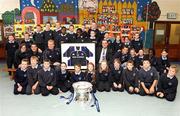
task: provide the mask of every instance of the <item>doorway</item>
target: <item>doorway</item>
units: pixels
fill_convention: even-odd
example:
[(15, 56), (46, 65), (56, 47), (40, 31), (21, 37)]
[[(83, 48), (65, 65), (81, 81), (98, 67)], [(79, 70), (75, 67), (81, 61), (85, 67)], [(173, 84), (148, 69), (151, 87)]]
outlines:
[(154, 34), (154, 42), (153, 40), (155, 51), (156, 49), (156, 56), (159, 57), (160, 57), (161, 51), (164, 47), (165, 48), (168, 50), (168, 55), (171, 61), (180, 61), (180, 22), (174, 21), (175, 22), (169, 21), (157, 21), (155, 22), (154, 31), (155, 29)]

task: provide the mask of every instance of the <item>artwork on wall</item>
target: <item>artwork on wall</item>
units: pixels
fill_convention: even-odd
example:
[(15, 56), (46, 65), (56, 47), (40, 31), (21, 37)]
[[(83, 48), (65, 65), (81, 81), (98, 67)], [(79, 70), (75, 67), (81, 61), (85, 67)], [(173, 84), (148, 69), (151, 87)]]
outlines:
[(43, 24), (47, 23), (45, 22), (51, 22), (49, 23), (54, 24), (58, 21), (57, 16), (43, 16)]
[[(20, 8), (21, 12), (25, 12), (23, 11), (26, 10), (27, 7), (31, 7), (35, 8), (31, 11), (36, 15), (37, 18), (36, 21), (39, 25), (40, 24), (44, 23), (44, 20), (46, 20), (45, 16), (46, 17), (50, 16), (49, 17), (48, 19), (56, 16), (58, 21), (65, 23), (67, 22), (68, 24), (68, 21), (65, 21), (64, 20), (65, 18), (63, 17), (67, 17), (67, 20), (68, 20), (70, 16), (71, 18), (72, 16), (76, 19), (75, 20), (77, 20), (78, 12), (78, 1), (76, 0), (21, 0), (20, 3)], [(26, 22), (22, 22), (25, 23), (26, 25)], [(38, 11), (38, 12), (36, 11), (37, 9)], [(77, 23), (76, 21), (74, 22)], [(23, 15), (22, 17), (24, 17)]]
[(14, 29), (14, 25), (4, 25), (4, 36), (6, 37), (11, 34), (13, 34), (15, 30)]
[(93, 7), (93, 8), (97, 9), (98, 5), (98, 0), (79, 0), (79, 8), (81, 9), (90, 8), (88, 7)]
[[(158, 10), (158, 14), (155, 18), (150, 15), (147, 16), (149, 22), (149, 18), (157, 20), (159, 15), (160, 15), (160, 9), (157, 4), (153, 3), (153, 5), (151, 0), (20, 0), (20, 9), (15, 9), (11, 12), (8, 12), (4, 13), (3, 18), (5, 24), (8, 25), (14, 25), (14, 27), (17, 37), (23, 37), (19, 35), (21, 35), (22, 31), (26, 31), (27, 25), (32, 25), (29, 27), (31, 31), (32, 30), (31, 26), (33, 27), (38, 24), (43, 24), (47, 22), (51, 22), (53, 24), (58, 21), (63, 24), (91, 24), (91, 22), (97, 22), (99, 27), (103, 25), (105, 25), (107, 29), (108, 29), (110, 33), (120, 33), (121, 29), (124, 25), (130, 27), (127, 29), (133, 31), (132, 26), (133, 25), (138, 25), (138, 29), (139, 28), (143, 27), (145, 31), (147, 28), (147, 22), (146, 18), (144, 14), (148, 13), (151, 14), (146, 8), (150, 9), (155, 8)], [(12, 29), (7, 26), (5, 26), (5, 33), (9, 34)]]

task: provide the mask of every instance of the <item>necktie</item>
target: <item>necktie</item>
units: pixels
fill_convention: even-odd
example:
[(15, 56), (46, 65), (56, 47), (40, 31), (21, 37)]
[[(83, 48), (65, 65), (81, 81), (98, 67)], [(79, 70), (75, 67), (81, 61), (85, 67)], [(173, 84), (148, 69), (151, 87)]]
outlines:
[(102, 60), (105, 60), (106, 58), (105, 49), (103, 48)]

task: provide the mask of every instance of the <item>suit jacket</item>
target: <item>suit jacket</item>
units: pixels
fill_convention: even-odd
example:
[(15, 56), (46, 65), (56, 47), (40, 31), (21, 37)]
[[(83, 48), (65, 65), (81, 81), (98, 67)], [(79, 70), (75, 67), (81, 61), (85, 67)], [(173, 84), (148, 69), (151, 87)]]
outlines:
[[(110, 63), (112, 58), (112, 49), (108, 47), (107, 50), (106, 55), (106, 59), (108, 63)], [(101, 56), (102, 48), (103, 47), (100, 47), (96, 49), (96, 64), (98, 64)]]

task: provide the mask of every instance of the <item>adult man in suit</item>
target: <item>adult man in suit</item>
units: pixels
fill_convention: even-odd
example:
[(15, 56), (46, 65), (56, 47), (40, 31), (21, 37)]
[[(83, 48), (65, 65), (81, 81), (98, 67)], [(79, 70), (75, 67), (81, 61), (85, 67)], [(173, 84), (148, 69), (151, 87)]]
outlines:
[(96, 55), (96, 63), (97, 65), (96, 66), (104, 60), (106, 60), (109, 64), (111, 62), (112, 56), (112, 49), (109, 49), (111, 48), (107, 46), (109, 45), (107, 40), (102, 40), (102, 47), (97, 48)]

